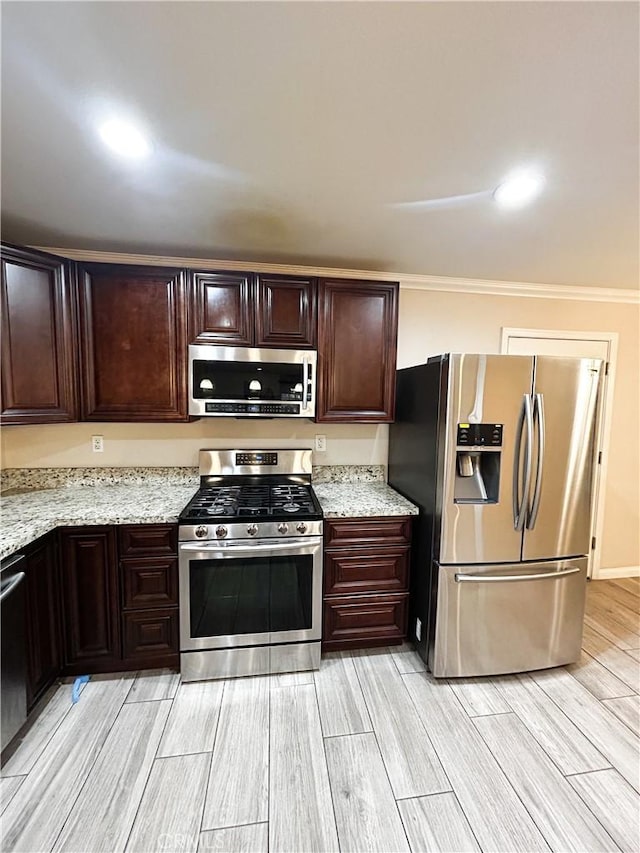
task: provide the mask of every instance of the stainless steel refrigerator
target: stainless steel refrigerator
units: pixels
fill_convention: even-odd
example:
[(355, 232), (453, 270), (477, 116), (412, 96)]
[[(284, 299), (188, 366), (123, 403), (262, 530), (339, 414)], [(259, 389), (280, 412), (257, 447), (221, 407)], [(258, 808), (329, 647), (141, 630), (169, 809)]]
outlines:
[(595, 434), (602, 361), (589, 359), (469, 354), (445, 354), (397, 372), (396, 422), (390, 426), (388, 483), (420, 507), (414, 530), (409, 634), (434, 676), (471, 676), (535, 670), (576, 661), (580, 656), (590, 534)]

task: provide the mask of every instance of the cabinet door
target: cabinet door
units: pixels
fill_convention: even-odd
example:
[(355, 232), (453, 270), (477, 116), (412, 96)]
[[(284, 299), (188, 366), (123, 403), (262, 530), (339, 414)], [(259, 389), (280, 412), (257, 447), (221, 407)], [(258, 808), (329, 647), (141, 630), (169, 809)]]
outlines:
[(125, 267), (103, 264), (95, 264), (79, 267), (81, 326), (83, 420), (95, 421), (187, 421), (185, 285), (184, 274), (181, 270), (152, 267)]
[(77, 392), (74, 330), (75, 325), (70, 266), (61, 258), (14, 247), (2, 246), (2, 422), (6, 424), (57, 423), (77, 420)]
[(324, 575), (324, 592), (325, 596), (373, 592), (404, 592), (408, 586), (409, 546), (403, 547), (377, 547), (325, 550)]
[(61, 630), (60, 613), (60, 588), (56, 555), (55, 538), (53, 534), (47, 537), (28, 554), (25, 562), (27, 603), (27, 702), (29, 709), (40, 696), (58, 676), (62, 666)]
[(123, 657), (126, 665), (134, 664), (141, 668), (150, 668), (156, 666), (177, 666), (179, 649), (178, 608), (162, 609), (133, 611), (123, 613)]
[(316, 283), (315, 279), (259, 275), (257, 279), (256, 298), (256, 327), (255, 338), (256, 346), (290, 348), (314, 348), (316, 341)]
[(191, 271), (189, 285), (190, 295), (190, 322), (189, 341), (195, 343), (252, 346), (254, 338), (254, 325), (251, 304), (253, 296), (253, 274), (238, 272), (203, 272)]
[(178, 605), (178, 573), (177, 558), (160, 556), (141, 559), (125, 559), (121, 561), (121, 576), (123, 596), (123, 605), (125, 609), (134, 609)]
[(332, 280), (320, 280), (318, 295), (319, 315), (318, 338), (318, 391), (317, 422), (392, 422), (394, 415), (397, 325), (397, 283)]
[(353, 595), (325, 599), (322, 647), (324, 651), (399, 643), (406, 635), (409, 593), (385, 595)]
[(61, 530), (60, 539), (61, 569), (65, 634), (65, 655), (67, 668), (72, 671), (97, 671), (111, 668), (116, 661), (120, 660), (119, 604), (115, 540), (114, 529), (109, 527), (69, 528)]

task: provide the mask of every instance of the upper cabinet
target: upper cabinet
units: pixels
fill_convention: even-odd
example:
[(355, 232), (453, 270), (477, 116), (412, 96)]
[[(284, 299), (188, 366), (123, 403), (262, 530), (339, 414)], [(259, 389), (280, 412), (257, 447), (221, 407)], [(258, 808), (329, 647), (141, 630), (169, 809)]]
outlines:
[(202, 272), (192, 271), (190, 275), (189, 285), (190, 321), (189, 341), (194, 343), (224, 345), (251, 346), (253, 342), (254, 326), (251, 299), (252, 283), (252, 275), (247, 273), (225, 272)]
[(305, 349), (316, 347), (316, 279), (295, 277), (232, 272), (209, 272), (191, 271), (189, 286), (190, 329), (189, 342), (205, 344)]
[(396, 353), (398, 313), (398, 283), (355, 280), (320, 280), (318, 294), (318, 357), (317, 422), (390, 422), (394, 419)]
[(61, 258), (17, 247), (2, 246), (2, 402), (2, 424), (62, 423), (77, 420), (77, 392), (75, 346), (75, 323), (73, 289), (69, 265)]
[(2, 249), (2, 423), (7, 424), (51, 423), (68, 421), (177, 422), (188, 421), (187, 342), (217, 345), (318, 351), (316, 421), (331, 423), (390, 423), (394, 416), (398, 283), (226, 271), (187, 270), (154, 266), (80, 263), (8, 245)]
[(255, 344), (260, 347), (289, 348), (315, 348), (316, 342), (316, 279), (306, 278), (281, 277), (270, 275), (258, 275), (256, 279), (255, 322)]
[(156, 267), (87, 264), (77, 267), (80, 304), (80, 329), (82, 397), (82, 419), (92, 421), (187, 421), (187, 405), (185, 289), (185, 274), (181, 270)]

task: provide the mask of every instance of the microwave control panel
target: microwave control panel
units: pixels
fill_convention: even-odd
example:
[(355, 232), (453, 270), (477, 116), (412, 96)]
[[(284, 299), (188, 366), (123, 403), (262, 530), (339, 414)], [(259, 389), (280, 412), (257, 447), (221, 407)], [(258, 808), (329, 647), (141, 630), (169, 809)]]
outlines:
[(239, 403), (205, 402), (205, 412), (209, 413), (239, 415), (300, 415), (300, 405), (285, 403)]

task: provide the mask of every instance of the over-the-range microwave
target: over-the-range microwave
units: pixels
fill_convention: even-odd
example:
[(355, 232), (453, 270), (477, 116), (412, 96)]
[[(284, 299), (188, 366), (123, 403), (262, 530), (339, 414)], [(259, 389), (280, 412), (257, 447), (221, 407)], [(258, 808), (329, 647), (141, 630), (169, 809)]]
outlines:
[(189, 349), (189, 414), (197, 416), (314, 418), (316, 409), (316, 371), (317, 355), (316, 351), (254, 348), (190, 344)]

